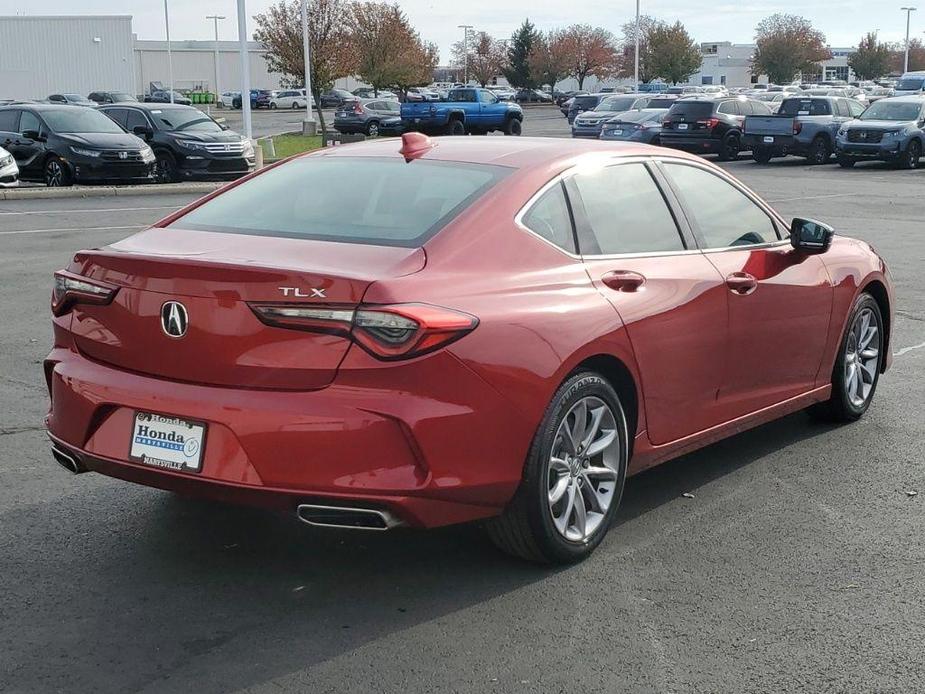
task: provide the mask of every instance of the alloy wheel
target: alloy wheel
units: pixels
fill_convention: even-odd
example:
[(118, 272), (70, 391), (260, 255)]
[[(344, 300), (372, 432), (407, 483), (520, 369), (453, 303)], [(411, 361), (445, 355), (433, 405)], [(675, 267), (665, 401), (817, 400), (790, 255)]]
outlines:
[(581, 399), (569, 410), (557, 429), (548, 464), (548, 505), (555, 528), (566, 539), (573, 542), (585, 542), (598, 530), (612, 503), (620, 469), (620, 439), (615, 416), (609, 405), (598, 397), (590, 396)]
[(62, 185), (63, 176), (64, 174), (62, 166), (58, 161), (52, 160), (46, 166), (46, 185), (49, 187), (58, 187)]
[(881, 335), (877, 319), (870, 308), (864, 308), (856, 316), (848, 334), (845, 356), (845, 390), (848, 399), (856, 409), (864, 406), (871, 394), (879, 367), (880, 359)]

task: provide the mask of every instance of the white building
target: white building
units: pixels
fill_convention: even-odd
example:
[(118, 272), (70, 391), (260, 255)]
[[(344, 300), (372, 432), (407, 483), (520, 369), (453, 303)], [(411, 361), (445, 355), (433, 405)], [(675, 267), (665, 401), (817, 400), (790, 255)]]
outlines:
[(120, 90), (136, 93), (132, 70), (133, 52), (132, 17), (125, 16), (0, 16), (0, 98), (45, 99), (49, 94), (67, 92), (85, 95), (94, 90)]
[[(756, 44), (739, 44), (723, 41), (701, 43), (701, 53), (703, 62), (700, 70), (689, 78), (690, 84), (701, 85), (725, 85), (731, 87), (742, 87), (751, 84), (768, 82), (767, 75), (751, 75), (751, 60), (756, 48)], [(850, 81), (856, 79), (848, 64), (848, 58), (857, 48), (829, 48), (834, 56), (822, 64), (823, 72), (812, 75), (803, 75), (806, 81), (830, 80), (838, 80)]]

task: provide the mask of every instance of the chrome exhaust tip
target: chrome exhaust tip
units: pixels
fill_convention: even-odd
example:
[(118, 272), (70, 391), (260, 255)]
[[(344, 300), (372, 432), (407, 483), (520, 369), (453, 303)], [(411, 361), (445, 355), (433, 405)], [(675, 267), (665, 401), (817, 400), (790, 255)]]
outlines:
[(52, 446), (52, 454), (55, 461), (64, 468), (73, 474), (79, 474), (87, 471), (74, 456), (67, 452), (56, 446)]
[(320, 527), (383, 531), (402, 525), (402, 521), (393, 514), (386, 510), (307, 504), (302, 504), (297, 507), (298, 518), (309, 525)]

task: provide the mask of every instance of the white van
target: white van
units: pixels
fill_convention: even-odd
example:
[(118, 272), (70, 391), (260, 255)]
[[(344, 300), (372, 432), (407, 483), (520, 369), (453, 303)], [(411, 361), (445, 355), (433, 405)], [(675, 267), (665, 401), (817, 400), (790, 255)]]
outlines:
[(895, 86), (893, 96), (899, 96), (919, 94), (925, 93), (925, 71), (905, 72)]

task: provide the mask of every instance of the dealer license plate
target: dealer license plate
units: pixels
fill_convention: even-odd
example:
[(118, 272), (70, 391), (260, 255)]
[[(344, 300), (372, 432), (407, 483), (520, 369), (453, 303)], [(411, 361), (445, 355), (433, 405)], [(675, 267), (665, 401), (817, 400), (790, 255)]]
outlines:
[(616, 135), (618, 136), (623, 134), (623, 130), (621, 129), (614, 129), (610, 131), (612, 135)]
[(135, 462), (177, 471), (200, 472), (205, 442), (206, 424), (164, 415), (144, 412), (136, 412), (133, 423), (129, 459)]
[(688, 124), (686, 123), (679, 123), (678, 125), (678, 129), (681, 130), (687, 130), (688, 128)]
[(772, 136), (764, 136), (763, 138), (763, 142), (765, 143), (772, 144), (774, 143), (774, 137)]

